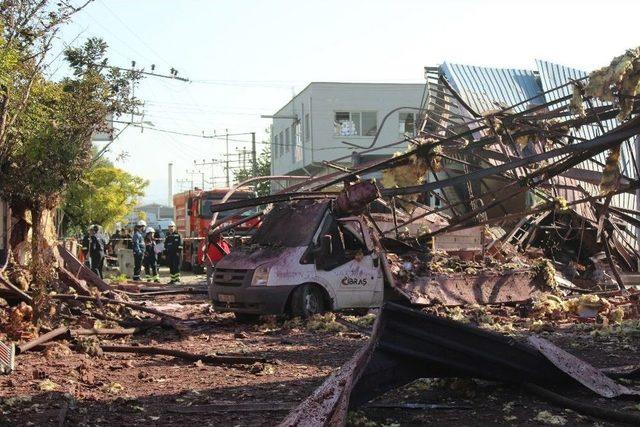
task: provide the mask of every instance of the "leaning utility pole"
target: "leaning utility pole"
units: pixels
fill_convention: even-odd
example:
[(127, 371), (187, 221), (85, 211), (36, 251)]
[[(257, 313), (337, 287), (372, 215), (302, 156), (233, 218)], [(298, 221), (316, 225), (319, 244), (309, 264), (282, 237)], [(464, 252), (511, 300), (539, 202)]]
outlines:
[(251, 142), (252, 146), (251, 150), (252, 156), (252, 176), (255, 177), (257, 176), (257, 168), (256, 147), (256, 143), (255, 136), (256, 136), (255, 132), (251, 132)]

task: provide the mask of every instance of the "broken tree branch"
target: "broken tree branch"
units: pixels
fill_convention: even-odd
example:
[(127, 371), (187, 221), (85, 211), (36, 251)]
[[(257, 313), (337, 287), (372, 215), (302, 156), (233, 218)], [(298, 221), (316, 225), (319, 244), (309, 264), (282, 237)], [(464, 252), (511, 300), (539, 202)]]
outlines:
[(31, 303), (32, 301), (32, 297), (24, 292), (9, 281), (0, 276), (0, 283), (6, 287), (26, 302)]
[(182, 320), (181, 318), (164, 312), (138, 304), (116, 300), (108, 298), (99, 298), (86, 296), (67, 294), (58, 294), (49, 296), (54, 299), (88, 301), (93, 302), (97, 304), (101, 303), (118, 304), (140, 311), (150, 313), (162, 317), (166, 317), (177, 320)]
[(563, 408), (567, 408), (582, 414), (606, 420), (627, 423), (635, 425), (640, 425), (640, 415), (633, 414), (629, 412), (623, 412), (597, 406), (595, 406), (591, 403), (583, 403), (560, 395), (542, 387), (529, 383), (523, 384), (524, 389), (553, 405)]
[(86, 329), (76, 329), (70, 331), (71, 337), (79, 336), (96, 335), (112, 335), (116, 336), (131, 335), (144, 331), (149, 328), (129, 328), (109, 329), (91, 328)]
[(191, 362), (196, 362), (199, 360), (205, 363), (213, 365), (252, 364), (258, 362), (262, 363), (266, 362), (266, 358), (262, 357), (248, 356), (219, 356), (189, 353), (184, 351), (155, 347), (123, 346), (102, 346), (102, 350), (107, 352), (131, 353), (153, 355), (164, 355), (184, 359)]
[(77, 278), (70, 272), (66, 268), (62, 267), (58, 267), (58, 276), (62, 282), (74, 289), (81, 295), (86, 296), (91, 296), (91, 293), (86, 284), (86, 281)]
[(33, 348), (51, 340), (64, 335), (68, 335), (69, 330), (65, 325), (60, 327), (40, 336), (40, 337), (21, 345), (16, 347), (16, 353), (17, 355), (27, 351)]

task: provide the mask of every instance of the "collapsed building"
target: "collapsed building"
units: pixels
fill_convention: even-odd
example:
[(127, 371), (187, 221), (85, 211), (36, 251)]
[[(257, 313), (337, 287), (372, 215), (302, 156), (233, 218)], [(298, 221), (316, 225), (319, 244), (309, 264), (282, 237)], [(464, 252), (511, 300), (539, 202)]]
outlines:
[[(374, 138), (370, 147), (361, 147), (360, 155), (393, 145), (408, 149), (391, 158), (345, 168), (341, 163), (324, 162), (337, 173), (312, 179), (284, 192), (250, 201), (217, 205), (214, 209), (219, 211), (281, 201), (335, 198), (340, 187), (371, 176), (379, 176), (380, 199), (367, 208), (368, 222), (384, 241), (401, 240), (419, 251), (442, 249), (464, 261), (421, 276), (416, 274), (426, 263), (410, 250), (395, 254), (385, 247), (397, 284), (414, 303), (483, 303), (525, 300), (531, 297), (532, 282), (516, 278), (520, 267), (534, 268), (532, 260), (542, 257), (550, 260), (548, 267), (557, 270), (549, 282), (559, 280), (569, 286), (582, 286), (602, 290), (622, 288), (634, 283), (638, 268), (637, 217), (638, 165), (636, 161), (638, 125), (635, 117), (621, 123), (619, 103), (606, 102), (593, 97), (580, 98), (581, 111), (575, 112), (576, 96), (587, 80), (586, 73), (543, 61), (537, 61), (537, 71), (472, 67), (446, 63), (437, 68), (427, 68), (425, 94), (420, 110), (422, 119), (419, 134), (386, 144)], [(436, 197), (439, 203), (434, 207), (428, 205), (428, 197)], [(412, 224), (421, 224), (411, 233), (404, 232)], [(496, 261), (510, 268), (496, 269)], [(373, 216), (386, 214), (382, 223)], [(517, 283), (528, 283), (519, 292)], [(412, 280), (396, 280), (411, 276)]]
[[(338, 172), (310, 180), (292, 189), (251, 201), (214, 206), (217, 211), (274, 203), (300, 204), (300, 200), (333, 200), (333, 213), (340, 216), (342, 198), (357, 207), (346, 214), (362, 214), (377, 237), (380, 251), (385, 257), (390, 286), (409, 302), (423, 307), (527, 302), (543, 291), (562, 295), (590, 293), (593, 298), (577, 298), (571, 302), (580, 316), (598, 317), (599, 295), (619, 295), (627, 300), (627, 309), (617, 309), (616, 315), (637, 316), (638, 230), (638, 190), (640, 186), (637, 153), (640, 119), (635, 98), (640, 78), (640, 51), (636, 48), (613, 60), (611, 65), (591, 74), (543, 61), (536, 61), (537, 71), (498, 69), (447, 64), (426, 70), (427, 83), (420, 113), (422, 118), (419, 134), (391, 143), (374, 139), (370, 147), (358, 147), (365, 154), (390, 145), (409, 146), (392, 158), (347, 166), (334, 162), (324, 162)], [(623, 390), (602, 372), (536, 337), (523, 344), (387, 302), (379, 315), (371, 340), (342, 370), (331, 377), (283, 421), (282, 425), (344, 425), (347, 410), (421, 376), (467, 376), (527, 385), (533, 393), (581, 412), (623, 422), (638, 423), (636, 415), (606, 412), (563, 399), (542, 388), (557, 381), (575, 381), (604, 397), (638, 394), (635, 390)], [(377, 200), (362, 198), (349, 190), (375, 174), (379, 177)], [(428, 206), (427, 196), (439, 199), (438, 207)]]

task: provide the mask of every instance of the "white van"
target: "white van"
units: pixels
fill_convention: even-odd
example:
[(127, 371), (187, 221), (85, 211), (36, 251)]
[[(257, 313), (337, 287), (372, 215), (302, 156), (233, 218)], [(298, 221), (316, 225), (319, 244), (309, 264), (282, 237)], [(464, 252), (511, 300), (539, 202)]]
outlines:
[(338, 218), (333, 214), (328, 201), (316, 202), (300, 201), (276, 206), (264, 218), (261, 226), (248, 244), (232, 252), (219, 261), (209, 283), (209, 295), (215, 308), (220, 311), (232, 311), (240, 318), (256, 317), (265, 314), (281, 314), (288, 313), (298, 316), (307, 316), (325, 311), (352, 308), (380, 307), (383, 300), (385, 277), (381, 251), (374, 242), (371, 231), (363, 220), (357, 216)]

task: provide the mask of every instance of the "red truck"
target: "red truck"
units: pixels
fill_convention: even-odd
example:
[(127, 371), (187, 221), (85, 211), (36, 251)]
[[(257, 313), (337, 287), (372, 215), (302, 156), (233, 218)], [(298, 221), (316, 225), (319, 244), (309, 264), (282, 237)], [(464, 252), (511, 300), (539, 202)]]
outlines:
[[(175, 221), (178, 232), (182, 235), (184, 240), (183, 263), (183, 268), (191, 269), (197, 272), (203, 272), (205, 267), (203, 252), (204, 246), (212, 218), (211, 206), (220, 202), (229, 190), (228, 188), (218, 188), (210, 190), (197, 189), (191, 190), (173, 195), (173, 203), (175, 210)], [(243, 212), (233, 211), (227, 211), (219, 213), (217, 222), (231, 223), (256, 213), (255, 209)], [(259, 225), (260, 219), (256, 218), (248, 221), (234, 229), (236, 235), (240, 236), (249, 234)], [(243, 200), (256, 197), (255, 192), (238, 190), (231, 197), (228, 201)]]

